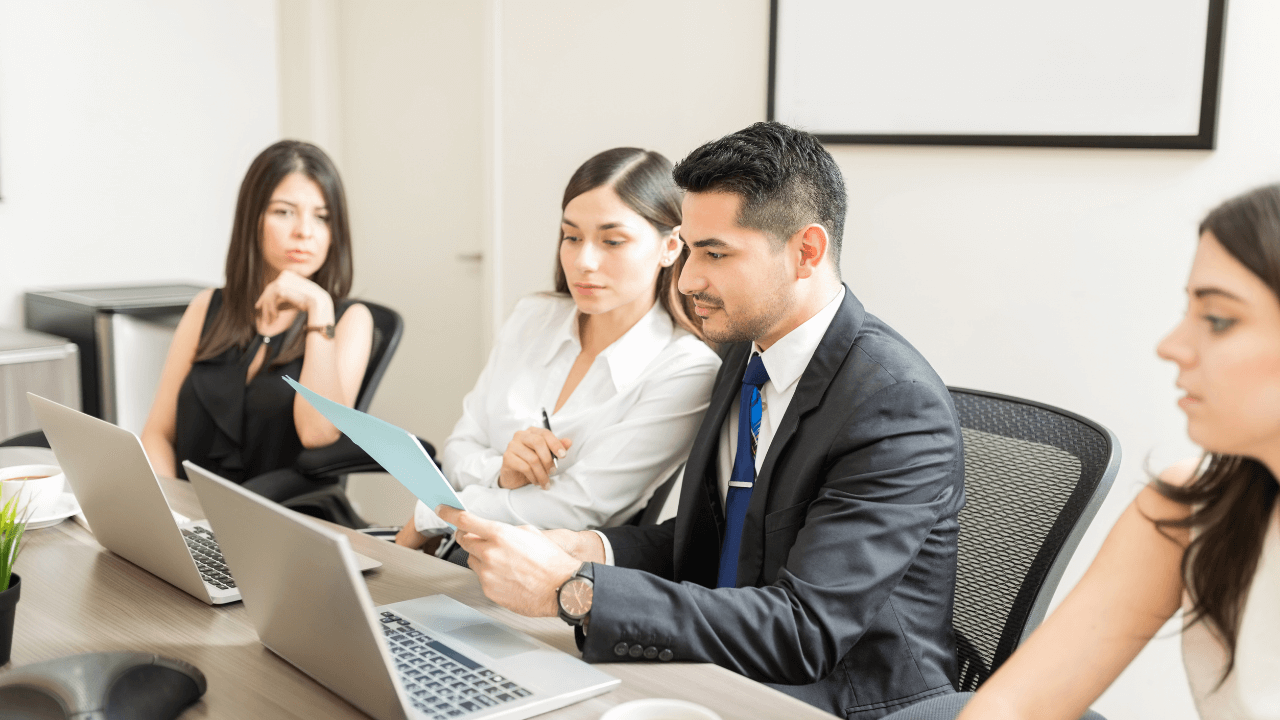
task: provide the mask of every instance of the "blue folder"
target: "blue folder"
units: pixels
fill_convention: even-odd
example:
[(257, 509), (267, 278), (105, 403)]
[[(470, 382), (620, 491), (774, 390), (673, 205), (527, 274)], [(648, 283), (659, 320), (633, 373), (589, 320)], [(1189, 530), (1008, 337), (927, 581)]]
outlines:
[(390, 474), (433, 510), (440, 504), (465, 510), (462, 502), (413, 434), (387, 422), (328, 399), (305, 387), (288, 376), (282, 377), (316, 409), (382, 466)]

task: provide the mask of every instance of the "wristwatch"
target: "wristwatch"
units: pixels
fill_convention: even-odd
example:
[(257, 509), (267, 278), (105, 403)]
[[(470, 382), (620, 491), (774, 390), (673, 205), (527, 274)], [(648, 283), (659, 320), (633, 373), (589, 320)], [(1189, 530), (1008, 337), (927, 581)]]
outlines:
[(335, 325), (331, 324), (325, 325), (309, 325), (305, 328), (308, 333), (313, 332), (319, 332), (327, 339), (333, 339), (335, 336)]
[(558, 612), (559, 617), (570, 625), (587, 627), (593, 599), (593, 563), (583, 562), (571, 577), (564, 582), (557, 590)]

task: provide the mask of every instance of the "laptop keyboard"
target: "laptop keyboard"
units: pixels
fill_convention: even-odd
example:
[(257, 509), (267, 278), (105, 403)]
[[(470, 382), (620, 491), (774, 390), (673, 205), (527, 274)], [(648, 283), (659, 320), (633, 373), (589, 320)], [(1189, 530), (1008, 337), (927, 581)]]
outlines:
[(387, 610), (380, 615), (382, 627), (403, 685), (414, 706), (436, 720), (460, 717), (530, 696), (530, 691), (411, 627), (410, 622)]
[(235, 580), (231, 577), (220, 549), (212, 532), (202, 526), (182, 530), (187, 545), (205, 582), (209, 583), (220, 589), (236, 588)]

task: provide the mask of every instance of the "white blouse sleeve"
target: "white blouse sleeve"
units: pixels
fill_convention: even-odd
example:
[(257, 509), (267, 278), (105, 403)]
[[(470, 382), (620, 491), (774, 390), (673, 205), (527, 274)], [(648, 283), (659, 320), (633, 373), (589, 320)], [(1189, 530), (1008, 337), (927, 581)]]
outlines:
[(469, 510), (487, 518), (518, 525), (528, 524), (542, 529), (557, 528), (580, 530), (606, 526), (615, 516), (632, 506), (648, 489), (668, 476), (686, 457), (710, 397), (719, 359), (709, 352), (677, 356), (675, 368), (663, 368), (651, 374), (637, 400), (616, 423), (593, 434), (589, 445), (575, 448), (577, 457), (571, 466), (553, 473), (550, 491), (531, 484), (512, 490), (474, 485), (465, 488), (458, 494)]

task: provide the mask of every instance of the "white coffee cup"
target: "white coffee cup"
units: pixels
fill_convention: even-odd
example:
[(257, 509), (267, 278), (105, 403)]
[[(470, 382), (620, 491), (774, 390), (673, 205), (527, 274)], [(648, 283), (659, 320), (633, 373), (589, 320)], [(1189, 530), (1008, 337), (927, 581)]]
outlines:
[(623, 703), (612, 708), (601, 716), (600, 720), (721, 720), (720, 716), (706, 707), (687, 701), (664, 698), (650, 698)]
[[(65, 484), (65, 477), (59, 466), (51, 465), (34, 464), (0, 468), (0, 508), (17, 495), (18, 499), (18, 517), (36, 518), (47, 514), (54, 506), (62, 494)], [(33, 477), (37, 479), (21, 480), (15, 478)]]

